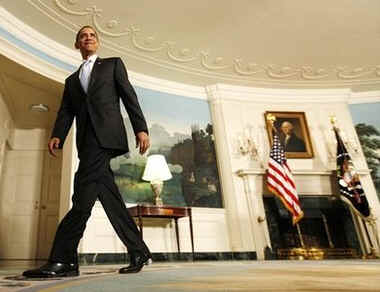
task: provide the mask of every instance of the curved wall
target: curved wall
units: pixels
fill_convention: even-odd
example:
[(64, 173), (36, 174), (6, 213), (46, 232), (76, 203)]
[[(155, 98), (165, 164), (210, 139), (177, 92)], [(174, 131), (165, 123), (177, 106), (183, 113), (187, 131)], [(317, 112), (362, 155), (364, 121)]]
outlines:
[[(262, 202), (263, 188), (263, 176), (265, 172), (269, 150), (269, 146), (263, 114), (267, 111), (291, 111), (304, 112), (308, 123), (315, 156), (310, 159), (290, 159), (289, 163), (295, 174), (297, 185), (300, 195), (319, 195), (328, 196), (334, 193), (330, 180), (331, 172), (335, 167), (333, 137), (330, 129), (329, 116), (334, 115), (338, 118), (339, 125), (345, 132), (348, 138), (356, 147), (354, 161), (362, 176), (363, 184), (375, 214), (379, 217), (380, 213), (379, 203), (376, 194), (363, 153), (358, 143), (348, 104), (360, 101), (367, 102), (380, 102), (380, 92), (360, 93), (352, 93), (350, 89), (306, 90), (268, 89), (240, 87), (220, 84), (203, 87), (196, 87), (151, 77), (134, 72), (129, 72), (131, 81), (143, 95), (160, 96), (163, 92), (168, 99), (178, 97), (203, 100), (209, 102), (214, 131), (219, 171), (223, 193), (224, 209), (202, 208), (194, 208), (195, 246), (197, 252), (254, 251), (259, 259), (263, 259), (265, 246), (270, 245), (266, 223), (258, 222), (258, 217), (265, 215)], [(54, 42), (24, 25), (0, 7), (0, 52), (9, 58), (40, 74), (62, 83), (68, 74), (76, 69), (80, 62), (79, 54)], [(81, 253), (109, 253), (126, 252), (124, 248), (113, 232), (100, 205), (96, 205), (80, 247)], [(175, 235), (171, 223), (166, 220), (146, 220), (145, 239), (154, 252), (176, 252)], [(75, 164), (75, 151), (72, 146), (66, 146), (67, 157), (72, 163), (65, 167), (63, 171), (66, 182), (61, 184), (61, 215), (67, 210), (70, 191), (68, 180), (72, 177)], [(239, 137), (248, 132), (258, 149), (258, 154), (252, 158), (239, 152)], [(190, 252), (190, 242), (188, 238), (188, 220), (183, 218), (180, 223), (181, 249)]]

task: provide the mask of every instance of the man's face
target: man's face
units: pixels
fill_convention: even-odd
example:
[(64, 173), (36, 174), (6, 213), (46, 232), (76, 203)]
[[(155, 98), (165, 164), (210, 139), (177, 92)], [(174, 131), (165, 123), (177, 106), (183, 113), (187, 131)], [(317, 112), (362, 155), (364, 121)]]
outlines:
[(286, 135), (290, 135), (292, 131), (293, 126), (289, 123), (285, 122), (281, 125), (281, 128), (282, 132)]
[(94, 30), (90, 28), (84, 28), (80, 33), (78, 39), (79, 40), (75, 43), (75, 47), (81, 51), (82, 55), (91, 55), (95, 53), (97, 51), (99, 44), (97, 37), (97, 36)]

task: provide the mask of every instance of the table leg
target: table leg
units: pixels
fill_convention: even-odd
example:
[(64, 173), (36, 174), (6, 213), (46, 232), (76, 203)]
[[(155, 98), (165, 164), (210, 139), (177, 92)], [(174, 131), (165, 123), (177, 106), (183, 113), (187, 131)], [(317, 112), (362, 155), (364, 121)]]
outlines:
[(190, 233), (191, 238), (192, 252), (192, 256), (194, 262), (194, 247), (193, 230), (192, 216), (192, 212), (191, 208), (188, 208), (189, 217)]
[(176, 237), (177, 243), (178, 253), (181, 253), (180, 248), (179, 235), (178, 222), (178, 218), (174, 218), (175, 222)]

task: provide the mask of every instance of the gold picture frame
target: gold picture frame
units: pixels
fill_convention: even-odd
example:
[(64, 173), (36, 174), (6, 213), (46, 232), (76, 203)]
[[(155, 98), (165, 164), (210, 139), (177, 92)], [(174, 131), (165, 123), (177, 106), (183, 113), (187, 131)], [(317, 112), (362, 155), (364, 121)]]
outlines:
[(267, 117), (274, 116), (275, 118), (273, 125), (277, 132), (281, 142), (284, 147), (285, 153), (287, 158), (313, 158), (314, 155), (308, 127), (305, 114), (304, 112), (294, 112), (272, 111), (267, 111), (264, 113), (268, 135), (271, 146), (273, 143), (273, 138), (271, 122)]

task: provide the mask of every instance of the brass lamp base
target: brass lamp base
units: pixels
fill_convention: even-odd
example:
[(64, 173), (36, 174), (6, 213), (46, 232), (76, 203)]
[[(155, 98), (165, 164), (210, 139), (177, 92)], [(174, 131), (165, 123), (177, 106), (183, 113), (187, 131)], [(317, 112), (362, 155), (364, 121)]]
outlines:
[(156, 206), (163, 206), (163, 202), (161, 197), (160, 196), (161, 193), (163, 188), (163, 181), (152, 181), (151, 183), (151, 187), (155, 197), (154, 200)]
[(158, 206), (163, 206), (163, 202), (161, 197), (155, 197), (155, 205)]

